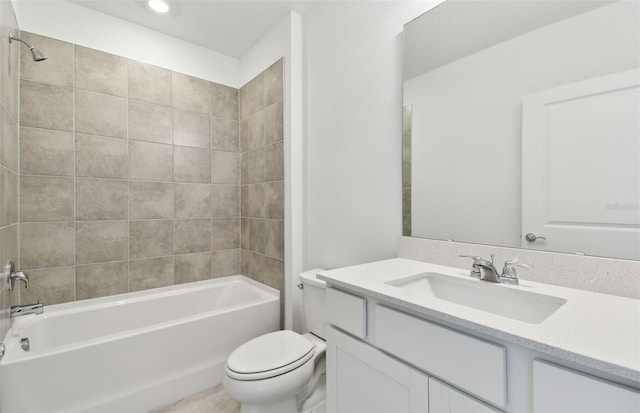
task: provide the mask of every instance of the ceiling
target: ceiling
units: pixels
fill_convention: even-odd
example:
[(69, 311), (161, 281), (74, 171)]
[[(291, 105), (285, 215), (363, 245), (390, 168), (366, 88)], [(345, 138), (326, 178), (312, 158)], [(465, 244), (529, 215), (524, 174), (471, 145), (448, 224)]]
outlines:
[(553, 23), (612, 3), (617, 0), (519, 0), (515, 1), (495, 0), (474, 1), (462, 0), (448, 0), (405, 25), (404, 32), (405, 63), (404, 70), (404, 80), (409, 79), (456, 60), (520, 35)]
[(67, 0), (78, 5), (149, 28), (232, 57), (238, 58), (262, 37), (291, 10), (303, 13), (311, 7), (316, 1), (310, 0), (287, 1), (273, 0), (252, 1), (248, 0), (167, 0), (171, 10), (165, 14), (154, 13), (147, 5), (146, 0)]

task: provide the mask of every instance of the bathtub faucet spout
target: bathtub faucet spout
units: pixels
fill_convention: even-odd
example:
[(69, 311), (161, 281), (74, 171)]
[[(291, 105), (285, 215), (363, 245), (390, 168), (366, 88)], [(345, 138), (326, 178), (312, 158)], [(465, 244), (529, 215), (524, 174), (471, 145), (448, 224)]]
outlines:
[(34, 314), (43, 314), (44, 307), (42, 303), (38, 302), (37, 304), (31, 304), (20, 306), (10, 306), (10, 317), (14, 317), (23, 315)]

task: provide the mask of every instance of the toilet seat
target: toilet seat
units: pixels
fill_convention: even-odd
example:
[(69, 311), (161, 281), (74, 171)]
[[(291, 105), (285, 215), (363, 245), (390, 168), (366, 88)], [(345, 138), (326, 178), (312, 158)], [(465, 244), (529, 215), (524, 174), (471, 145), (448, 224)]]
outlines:
[(280, 330), (255, 338), (238, 347), (229, 357), (226, 364), (225, 373), (231, 378), (243, 381), (249, 381), (265, 379), (281, 375), (296, 369), (311, 359), (314, 353), (314, 346), (310, 341), (299, 334), (289, 330)]

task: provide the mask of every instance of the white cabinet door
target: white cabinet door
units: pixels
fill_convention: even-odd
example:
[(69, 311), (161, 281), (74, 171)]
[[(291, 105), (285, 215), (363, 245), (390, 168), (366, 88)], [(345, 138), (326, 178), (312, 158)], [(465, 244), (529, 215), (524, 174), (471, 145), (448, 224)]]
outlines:
[(431, 377), (429, 380), (429, 413), (496, 413), (500, 411), (495, 409), (477, 401), (469, 396), (456, 390), (441, 382)]
[(572, 413), (595, 412), (609, 413), (620, 412), (640, 412), (640, 392), (625, 388), (619, 385), (564, 368), (539, 361), (534, 361), (533, 391), (534, 413)]
[(402, 363), (374, 348), (329, 326), (327, 334), (327, 407), (329, 412), (362, 413), (389, 412), (428, 412), (428, 376)]

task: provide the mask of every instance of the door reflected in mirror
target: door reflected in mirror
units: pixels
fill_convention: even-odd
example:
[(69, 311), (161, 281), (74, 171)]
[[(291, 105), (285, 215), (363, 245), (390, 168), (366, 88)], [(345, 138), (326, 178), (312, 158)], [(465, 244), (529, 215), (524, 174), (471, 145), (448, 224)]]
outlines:
[(504, 0), (464, 1), (448, 0), (405, 26), (403, 129), (403, 234), (408, 236), (640, 260), (640, 3), (636, 1), (534, 1)]

